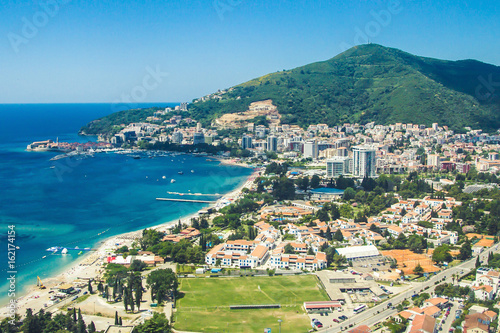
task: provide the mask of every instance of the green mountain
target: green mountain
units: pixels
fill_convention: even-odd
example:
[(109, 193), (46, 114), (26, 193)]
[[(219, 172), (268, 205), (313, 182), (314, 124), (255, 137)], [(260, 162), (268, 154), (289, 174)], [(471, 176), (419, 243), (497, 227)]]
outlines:
[[(465, 126), (488, 131), (495, 131), (500, 128), (500, 67), (473, 60), (448, 61), (416, 56), (399, 50), (374, 44), (356, 46), (329, 60), (315, 63), (289, 70), (266, 75), (212, 95), (210, 99), (189, 104), (190, 116), (207, 126), (216, 118), (224, 114), (246, 111), (251, 102), (272, 99), (282, 116), (282, 123), (297, 124), (304, 128), (311, 124), (325, 123), (331, 126), (349, 122), (367, 123), (373, 121), (378, 124), (411, 123), (430, 125), (435, 122), (461, 132)], [(121, 129), (123, 124), (143, 121), (158, 109), (151, 109), (122, 111), (94, 121), (83, 127), (80, 133), (93, 134), (113, 134)]]
[(466, 126), (492, 131), (500, 128), (500, 67), (473, 60), (448, 61), (416, 56), (399, 50), (374, 44), (368, 44), (354, 47), (329, 60), (315, 63), (289, 70), (265, 75), (234, 87), (221, 94), (215, 99), (190, 104), (191, 116), (206, 124), (223, 114), (245, 111), (252, 102), (268, 99), (272, 99), (282, 116), (282, 123), (297, 124), (303, 127), (317, 123), (336, 125), (346, 122), (356, 122), (365, 123), (373, 121), (379, 124), (387, 124), (399, 122), (431, 125), (434, 121), (448, 126), (455, 130), (461, 131)]

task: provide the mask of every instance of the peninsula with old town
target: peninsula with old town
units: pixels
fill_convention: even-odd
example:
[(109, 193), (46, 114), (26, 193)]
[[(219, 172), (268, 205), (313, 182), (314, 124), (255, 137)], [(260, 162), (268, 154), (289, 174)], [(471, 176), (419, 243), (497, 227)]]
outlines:
[[(80, 129), (82, 135), (98, 135), (98, 142), (86, 145), (45, 141), (32, 143), (28, 149), (62, 151), (61, 159), (74, 152), (92, 154), (104, 151), (126, 152), (138, 157), (161, 152), (195, 154), (255, 170), (244, 185), (191, 216), (178, 221), (110, 238), (86, 256), (71, 271), (41, 283), (18, 302), (19, 315), (26, 321), (35, 321), (46, 312), (77, 315), (95, 331), (119, 332), (147, 332), (152, 325), (163, 325), (173, 332), (254, 332), (258, 331), (384, 333), (497, 332), (500, 306), (500, 254), (498, 249), (500, 230), (500, 137), (497, 113), (485, 127), (474, 112), (498, 109), (498, 97), (468, 96), (466, 91), (479, 90), (473, 84), (458, 90), (459, 82), (429, 74), (427, 64), (437, 60), (418, 57), (421, 72), (441, 88), (424, 97), (424, 86), (404, 86), (404, 72), (398, 86), (385, 74), (394, 72), (394, 57), (402, 57), (409, 64), (410, 55), (374, 44), (351, 49), (329, 61), (269, 75), (174, 107), (125, 110), (93, 121)], [(339, 72), (370, 71), (371, 77), (359, 77), (347, 94), (340, 85), (338, 94), (318, 92), (324, 103), (309, 111), (304, 107), (310, 102), (300, 95), (324, 84), (307, 78), (329, 65)], [(459, 78), (466, 80), (459, 70), (463, 63), (449, 62)], [(444, 64), (436, 73), (450, 73)], [(9, 308), (5, 307), (0, 315), (8, 318)], [(365, 93), (353, 95), (360, 88)]]

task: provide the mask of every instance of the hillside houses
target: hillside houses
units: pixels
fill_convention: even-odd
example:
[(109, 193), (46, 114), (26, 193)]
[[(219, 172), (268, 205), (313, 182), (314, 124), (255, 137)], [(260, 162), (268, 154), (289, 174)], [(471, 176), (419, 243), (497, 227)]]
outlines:
[(489, 326), (492, 322), (492, 318), (485, 313), (473, 313), (475, 314), (465, 315), (465, 319), (462, 323), (463, 333), (489, 333)]
[(286, 219), (292, 221), (296, 221), (303, 217), (308, 216), (314, 214), (315, 210), (314, 208), (307, 208), (296, 206), (273, 205), (275, 206), (270, 206), (264, 207), (259, 211), (261, 220), (265, 220), (268, 219), (272, 220), (277, 219)]
[(492, 300), (497, 293), (500, 286), (500, 272), (489, 268), (481, 267), (476, 270), (476, 276), (475, 280), (472, 284), (472, 288), (476, 297), (477, 298), (483, 300)]
[(395, 321), (400, 322), (402, 318), (409, 320), (406, 332), (413, 333), (434, 333), (436, 329), (436, 317), (426, 314), (424, 310), (419, 308), (414, 308), (397, 313), (394, 317), (393, 317)]
[(200, 236), (201, 235), (200, 231), (192, 227), (190, 227), (180, 231), (180, 233), (176, 235), (165, 235), (162, 240), (163, 241), (167, 241), (177, 243), (184, 239), (186, 239), (190, 240)]

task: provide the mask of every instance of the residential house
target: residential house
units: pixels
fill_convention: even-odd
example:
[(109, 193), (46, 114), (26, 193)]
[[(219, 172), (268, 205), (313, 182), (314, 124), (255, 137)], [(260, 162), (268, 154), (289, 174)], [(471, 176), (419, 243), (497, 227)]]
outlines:
[(481, 300), (486, 301), (494, 299), (494, 295), (495, 295), (493, 287), (488, 285), (484, 285), (480, 286), (473, 286), (472, 288), (474, 292), (476, 298)]
[(463, 329), (463, 333), (489, 333), (489, 326), (491, 322), (489, 317), (487, 315), (480, 313), (476, 313), (474, 314), (465, 316), (465, 319), (462, 324)]

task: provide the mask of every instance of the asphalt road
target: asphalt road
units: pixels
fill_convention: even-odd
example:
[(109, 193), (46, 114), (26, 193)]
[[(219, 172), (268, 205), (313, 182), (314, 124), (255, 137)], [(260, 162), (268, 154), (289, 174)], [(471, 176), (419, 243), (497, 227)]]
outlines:
[[(349, 326), (355, 327), (361, 325), (371, 326), (378, 322), (382, 321), (387, 317), (398, 313), (397, 309), (392, 310), (387, 308), (387, 305), (390, 301), (394, 307), (401, 303), (406, 299), (411, 299), (411, 296), (415, 293), (428, 292), (426, 293), (432, 294), (436, 285), (443, 283), (453, 283), (452, 276), (454, 274), (458, 274), (461, 276), (468, 274), (470, 270), (475, 268), (475, 264), (477, 256), (475, 256), (467, 261), (451, 268), (445, 270), (435, 275), (428, 280), (418, 284), (413, 288), (395, 296), (387, 301), (362, 312), (358, 315), (354, 315), (346, 321), (325, 329), (319, 330), (321, 332), (335, 333), (349, 330)], [(481, 261), (485, 260), (491, 251), (497, 253), (499, 244), (495, 244), (491, 249), (480, 254)], [(329, 325), (332, 323), (322, 323), (325, 325)], [(441, 282), (442, 278), (446, 279)], [(437, 281), (440, 283), (434, 284)]]

